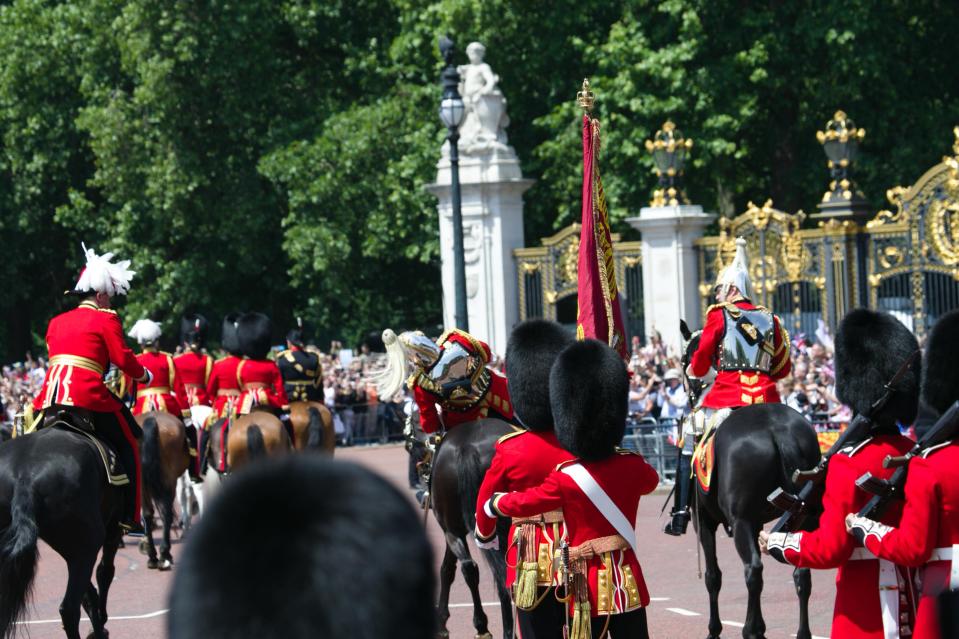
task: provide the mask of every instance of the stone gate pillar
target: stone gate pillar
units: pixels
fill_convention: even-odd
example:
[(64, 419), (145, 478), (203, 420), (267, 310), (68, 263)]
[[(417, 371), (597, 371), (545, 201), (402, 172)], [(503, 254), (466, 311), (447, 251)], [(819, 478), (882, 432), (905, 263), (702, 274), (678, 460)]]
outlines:
[(695, 205), (667, 205), (643, 207), (639, 217), (627, 218), (627, 222), (642, 233), (643, 278), (645, 329), (647, 337), (655, 330), (661, 334), (668, 349), (677, 351), (682, 343), (678, 322), (684, 318), (691, 329), (695, 330), (703, 325), (698, 288), (698, 258), (694, 244), (717, 216), (704, 213), (702, 207)]
[[(524, 179), (515, 150), (507, 144), (505, 129), (509, 122), (506, 112), (506, 99), (497, 87), (499, 79), (482, 60), (486, 49), (477, 42), (466, 47), (472, 63), (459, 67), (461, 79), (460, 91), (466, 107), (466, 115), (460, 127), (459, 156), (459, 175), (461, 191), (469, 330), (478, 338), (488, 342), (495, 354), (504, 355), (510, 331), (519, 320), (517, 275), (513, 251), (524, 246), (522, 194), (533, 184), (533, 180)], [(437, 168), (436, 182), (426, 187), (438, 200), (444, 327), (454, 328), (455, 297), (451, 178), (448, 141), (443, 146)]]

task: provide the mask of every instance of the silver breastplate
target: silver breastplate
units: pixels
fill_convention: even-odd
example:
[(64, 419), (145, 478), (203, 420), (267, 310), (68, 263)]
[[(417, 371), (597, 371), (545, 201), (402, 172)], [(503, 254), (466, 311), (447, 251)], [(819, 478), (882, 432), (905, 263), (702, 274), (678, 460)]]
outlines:
[(724, 308), (725, 332), (719, 355), (719, 370), (736, 371), (746, 370), (766, 373), (770, 371), (772, 358), (774, 351), (775, 326), (772, 314), (765, 310), (740, 310), (734, 315)]

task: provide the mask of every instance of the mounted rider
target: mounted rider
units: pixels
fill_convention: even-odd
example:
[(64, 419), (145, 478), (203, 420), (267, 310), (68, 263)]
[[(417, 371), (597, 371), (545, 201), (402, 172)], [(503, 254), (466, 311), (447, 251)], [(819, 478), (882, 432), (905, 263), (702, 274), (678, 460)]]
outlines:
[(238, 414), (247, 414), (256, 409), (264, 409), (276, 412), (287, 409), (289, 402), (284, 389), (281, 375), (275, 362), (268, 359), (271, 346), (272, 324), (269, 317), (261, 313), (246, 313), (237, 320), (237, 336), (244, 358), (237, 367), (237, 379), (241, 392), (238, 401)]
[(286, 339), (287, 349), (278, 353), (276, 361), (282, 377), (286, 393), (290, 401), (312, 401), (323, 402), (322, 369), (319, 352), (314, 348), (305, 345), (306, 333), (305, 328), (301, 318), (297, 318), (297, 327), (289, 331)]
[[(827, 468), (819, 527), (814, 531), (759, 533), (759, 548), (781, 562), (801, 568), (837, 569), (832, 636), (853, 639), (880, 639), (910, 635), (906, 627), (899, 627), (910, 613), (909, 578), (903, 569), (856, 546), (854, 538), (847, 533), (845, 519), (849, 513), (857, 513), (872, 496), (857, 486), (856, 481), (867, 472), (877, 479), (888, 480), (895, 469), (883, 466), (887, 456), (900, 457), (913, 448), (916, 442), (900, 434), (899, 425), (912, 424), (918, 412), (920, 371), (915, 362), (919, 344), (912, 332), (891, 314), (856, 308), (845, 316), (838, 328), (835, 340), (836, 392), (838, 399), (859, 414), (871, 417), (868, 438), (848, 446), (830, 458)], [(883, 514), (880, 522), (886, 526), (898, 526), (902, 512), (902, 502), (895, 501)], [(895, 384), (891, 385), (905, 362), (913, 362)], [(883, 403), (879, 400), (888, 392), (890, 397)]]
[(133, 272), (129, 270), (129, 260), (112, 263), (113, 253), (99, 255), (84, 246), (86, 265), (73, 291), (82, 299), (78, 307), (50, 319), (46, 335), (49, 363), (41, 390), (32, 404), (36, 415), (43, 411), (53, 418), (61, 408), (82, 418), (88, 418), (97, 434), (113, 446), (130, 481), (130, 489), (124, 491), (125, 504), (121, 525), (129, 531), (142, 532), (140, 517), (141, 476), (138, 440), (142, 432), (127, 408), (105, 386), (103, 377), (111, 362), (137, 382), (149, 384), (153, 377), (152, 373), (139, 362), (125, 343), (120, 319), (111, 306), (111, 297), (128, 293)]
[(452, 429), (459, 424), (490, 417), (513, 421), (513, 409), (509, 396), (506, 377), (488, 367), (491, 360), (491, 352), (489, 346), (468, 333), (455, 328), (445, 332), (436, 343), (419, 331), (405, 332), (398, 335), (389, 329), (384, 330), (383, 337), (388, 359), (387, 367), (374, 378), (380, 398), (390, 398), (405, 384), (412, 390), (419, 412), (422, 431), (430, 434)]
[(203, 428), (213, 410), (210, 406), (210, 399), (206, 392), (214, 362), (212, 356), (202, 351), (208, 326), (207, 319), (198, 313), (182, 317), (180, 333), (183, 352), (173, 359), (177, 377), (182, 384), (185, 394), (181, 400), (185, 410), (184, 422), (187, 437), (195, 463), (191, 465), (190, 474), (194, 481), (202, 481), (202, 474), (198, 443), (198, 430)]
[(751, 289), (745, 238), (737, 238), (735, 258), (719, 275), (714, 290), (717, 303), (707, 309), (705, 325), (701, 333), (699, 346), (687, 367), (686, 374), (689, 378), (702, 380), (711, 386), (700, 403), (684, 422), (682, 451), (679, 459), (672, 520), (663, 531), (671, 535), (685, 534), (690, 517), (689, 502), (691, 463), (697, 436), (717, 427), (734, 409), (748, 405), (781, 401), (776, 386), (776, 381), (788, 375), (791, 369), (789, 336), (778, 317), (768, 310), (750, 301)]
[[(213, 363), (206, 389), (206, 396), (213, 401), (213, 413), (205, 423), (200, 424), (201, 432), (199, 450), (199, 466), (201, 475), (205, 470), (209, 444), (210, 430), (216, 420), (221, 420), (219, 427), (221, 440), (225, 441), (226, 434), (230, 420), (235, 417), (240, 393), (240, 388), (237, 376), (237, 370), (243, 359), (237, 335), (237, 322), (240, 314), (230, 313), (223, 320), (221, 330), (221, 347), (228, 354)], [(225, 448), (224, 446), (222, 458), (214, 461), (219, 469), (225, 469)]]

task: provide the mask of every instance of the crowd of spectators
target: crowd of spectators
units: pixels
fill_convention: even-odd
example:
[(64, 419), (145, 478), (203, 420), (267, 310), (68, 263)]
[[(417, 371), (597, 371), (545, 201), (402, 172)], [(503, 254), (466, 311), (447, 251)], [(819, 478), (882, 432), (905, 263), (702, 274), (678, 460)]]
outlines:
[(43, 358), (34, 359), (29, 353), (23, 361), (3, 366), (0, 381), (0, 404), (2, 404), (2, 416), (0, 416), (0, 422), (11, 423), (15, 415), (22, 410), (23, 405), (31, 401), (39, 391), (45, 375), (46, 363)]

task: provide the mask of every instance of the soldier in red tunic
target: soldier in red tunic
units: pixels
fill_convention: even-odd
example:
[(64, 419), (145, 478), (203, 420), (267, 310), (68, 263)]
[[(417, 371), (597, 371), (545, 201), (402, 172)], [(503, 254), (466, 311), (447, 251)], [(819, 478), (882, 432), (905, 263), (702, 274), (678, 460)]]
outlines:
[[(855, 481), (866, 472), (886, 480), (894, 470), (882, 468), (887, 455), (899, 456), (911, 449), (915, 442), (899, 434), (898, 424), (911, 424), (917, 415), (919, 392), (919, 371), (913, 368), (899, 383), (883, 408), (873, 415), (870, 436), (864, 441), (848, 447), (830, 459), (826, 476), (823, 509), (818, 529), (811, 532), (759, 534), (760, 549), (783, 563), (816, 569), (838, 569), (832, 635), (846, 639), (882, 639), (899, 636), (901, 620), (907, 620), (911, 607), (908, 595), (908, 576), (895, 565), (856, 546), (854, 539), (846, 532), (845, 519), (849, 512), (858, 512), (871, 496), (857, 487)], [(850, 313), (841, 321), (836, 337), (836, 388), (838, 399), (864, 415), (885, 391), (885, 387), (899, 369), (919, 349), (915, 336), (891, 315), (858, 308)], [(894, 504), (883, 516), (884, 525), (897, 525), (902, 511), (901, 504)]]
[(419, 411), (421, 428), (426, 433), (435, 433), (450, 429), (459, 424), (490, 417), (513, 421), (513, 411), (505, 377), (487, 366), (492, 359), (489, 346), (466, 332), (458, 329), (449, 330), (435, 343), (420, 332), (406, 332), (396, 335), (390, 328), (383, 331), (383, 339), (387, 349), (388, 367), (375, 377), (380, 397), (391, 397), (406, 383), (413, 392)]
[[(223, 420), (220, 426), (220, 434), (224, 441), (230, 420), (235, 416), (240, 390), (237, 378), (237, 370), (243, 359), (237, 336), (236, 323), (240, 315), (232, 312), (224, 318), (221, 330), (221, 346), (228, 355), (214, 362), (206, 388), (206, 394), (213, 402), (213, 413), (208, 421), (200, 425), (201, 431), (199, 451), (200, 455), (199, 465), (201, 474), (205, 472), (207, 451), (209, 443), (209, 431), (215, 420)], [(222, 459), (214, 461), (220, 469), (225, 469), (225, 445)]]
[(211, 406), (211, 400), (207, 394), (207, 386), (211, 375), (214, 359), (203, 351), (208, 324), (206, 319), (201, 315), (195, 314), (181, 318), (181, 343), (183, 347), (183, 353), (173, 358), (177, 373), (184, 386), (188, 406)]
[(166, 412), (181, 418), (189, 416), (188, 406), (185, 405), (186, 393), (181, 381), (177, 376), (172, 354), (159, 350), (158, 342), (161, 336), (161, 327), (154, 320), (142, 319), (136, 322), (129, 332), (129, 336), (136, 340), (142, 351), (137, 357), (138, 361), (154, 375), (149, 384), (137, 384), (136, 399), (132, 412), (135, 416), (148, 412)]
[(125, 491), (126, 499), (122, 525), (131, 531), (142, 532), (140, 517), (141, 477), (139, 451), (137, 441), (141, 431), (129, 411), (104, 385), (103, 376), (111, 362), (136, 381), (148, 384), (152, 378), (150, 371), (142, 366), (125, 343), (119, 317), (111, 308), (111, 296), (126, 295), (133, 272), (129, 270), (130, 261), (112, 263), (112, 252), (99, 256), (91, 249), (85, 247), (86, 265), (74, 289), (83, 299), (77, 308), (54, 317), (49, 323), (46, 335), (49, 363), (43, 385), (33, 404), (35, 413), (52, 408), (80, 408), (90, 413), (97, 434), (113, 444), (131, 484), (131, 490)]
[(568, 565), (573, 623), (568, 637), (578, 639), (602, 636), (608, 630), (610, 637), (648, 637), (646, 611), (649, 595), (636, 554), (635, 521), (640, 498), (654, 490), (659, 481), (657, 473), (640, 455), (616, 448), (625, 433), (629, 381), (625, 365), (616, 352), (596, 339), (573, 343), (560, 354), (550, 373), (550, 398), (558, 441), (577, 458), (560, 464), (540, 486), (519, 492), (497, 493), (483, 506), (488, 516), (531, 517), (562, 508), (568, 535)]
[[(483, 506), (496, 492), (520, 491), (539, 486), (558, 464), (573, 459), (573, 455), (561, 446), (554, 431), (549, 398), (549, 372), (560, 352), (574, 341), (572, 333), (556, 323), (543, 320), (531, 320), (514, 327), (507, 346), (506, 361), (509, 390), (514, 409), (514, 417), (526, 428), (504, 436), (497, 442), (495, 454), (478, 492), (475, 536), (480, 547), (498, 547), (497, 518), (486, 513)], [(525, 639), (561, 637), (565, 616), (564, 607), (549, 592), (552, 586), (559, 585), (552, 564), (566, 533), (561, 509), (530, 517), (513, 519), (508, 534), (506, 586), (513, 590), (521, 636)]]
[[(917, 577), (921, 590), (913, 637), (917, 639), (938, 639), (949, 636), (940, 631), (937, 598), (944, 591), (959, 589), (959, 441), (954, 440), (927, 450), (922, 456), (909, 462), (905, 493), (905, 503), (898, 529), (849, 512), (846, 522), (848, 531), (873, 555), (900, 565), (919, 569)], [(943, 414), (959, 397), (959, 311), (953, 311), (939, 319), (933, 328), (926, 349), (923, 383), (923, 399), (928, 407)]]
[(241, 392), (238, 402), (238, 414), (247, 414), (258, 408), (270, 410), (276, 412), (287, 408), (289, 403), (283, 385), (283, 381), (276, 363), (268, 359), (271, 343), (272, 326), (269, 317), (260, 313), (247, 313), (240, 317), (237, 323), (238, 338), (244, 358), (237, 367), (237, 379)]
[(715, 286), (716, 304), (709, 307), (697, 350), (693, 355), (686, 371), (690, 378), (707, 380), (713, 384), (693, 414), (684, 420), (683, 444), (676, 476), (684, 481), (677, 481), (671, 522), (663, 529), (667, 534), (680, 535), (685, 534), (690, 517), (688, 505), (691, 486), (691, 461), (697, 436), (703, 435), (704, 425), (714, 429), (736, 408), (746, 405), (781, 401), (776, 388), (776, 381), (788, 375), (791, 369), (789, 336), (778, 318), (768, 310), (751, 302), (749, 298), (751, 290), (744, 238), (736, 238), (736, 255), (731, 263), (720, 275)]

